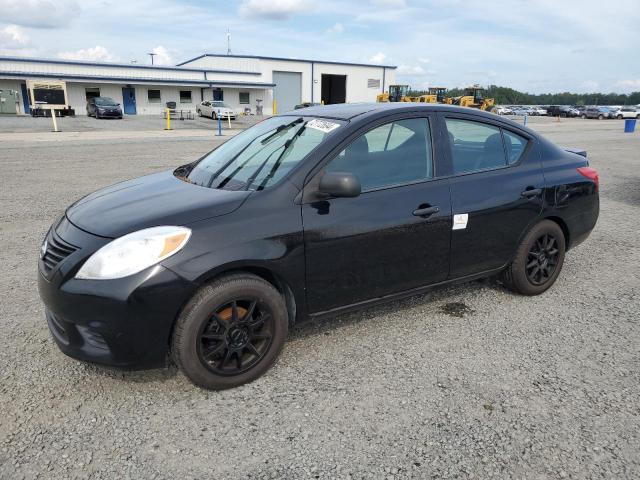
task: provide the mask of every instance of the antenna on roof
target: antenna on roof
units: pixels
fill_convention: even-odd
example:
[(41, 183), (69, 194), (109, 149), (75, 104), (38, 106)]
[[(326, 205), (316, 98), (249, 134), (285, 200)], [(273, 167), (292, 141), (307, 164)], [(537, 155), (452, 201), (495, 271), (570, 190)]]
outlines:
[(148, 53), (148, 54), (151, 58), (151, 65), (154, 65), (154, 56), (158, 54), (154, 53), (150, 52), (152, 53)]
[(227, 35), (226, 33), (227, 39), (227, 55), (231, 55), (231, 51), (230, 42), (231, 36), (229, 28), (227, 28)]

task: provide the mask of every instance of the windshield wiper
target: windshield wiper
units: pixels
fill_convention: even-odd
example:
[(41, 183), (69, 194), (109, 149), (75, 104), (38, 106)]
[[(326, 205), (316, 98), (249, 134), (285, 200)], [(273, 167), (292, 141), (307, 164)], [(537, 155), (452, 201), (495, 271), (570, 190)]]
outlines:
[(303, 117), (300, 117), (295, 120), (287, 124), (282, 125), (278, 126), (274, 132), (268, 136), (261, 140), (261, 144), (264, 145), (273, 138), (279, 134), (283, 131), (290, 128), (303, 121)]
[(294, 134), (292, 138), (288, 140), (284, 143), (285, 148), (276, 160), (273, 166), (268, 174), (260, 184), (257, 188), (257, 190), (263, 189), (268, 181), (274, 176), (281, 164), (285, 154), (290, 147), (300, 136), (304, 131), (306, 127), (306, 121), (298, 131)]

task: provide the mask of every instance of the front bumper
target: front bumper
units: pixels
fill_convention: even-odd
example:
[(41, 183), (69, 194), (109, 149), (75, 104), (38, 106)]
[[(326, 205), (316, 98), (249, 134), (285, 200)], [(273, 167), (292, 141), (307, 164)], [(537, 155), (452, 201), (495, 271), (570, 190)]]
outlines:
[(98, 117), (103, 118), (122, 118), (122, 111), (116, 110), (105, 110), (101, 111), (97, 112)]
[(68, 356), (82, 360), (125, 368), (151, 368), (163, 366), (166, 361), (172, 327), (181, 307), (195, 292), (196, 286), (160, 265), (153, 266), (137, 274), (117, 280), (80, 280), (73, 277), (85, 260), (97, 249), (95, 244), (104, 244), (108, 240), (88, 234), (78, 229), (65, 219), (58, 228), (48, 234), (49, 238), (54, 234), (79, 248), (48, 272), (41, 259), (39, 263), (38, 285), (40, 296), (46, 307), (46, 319), (52, 335), (60, 349)]

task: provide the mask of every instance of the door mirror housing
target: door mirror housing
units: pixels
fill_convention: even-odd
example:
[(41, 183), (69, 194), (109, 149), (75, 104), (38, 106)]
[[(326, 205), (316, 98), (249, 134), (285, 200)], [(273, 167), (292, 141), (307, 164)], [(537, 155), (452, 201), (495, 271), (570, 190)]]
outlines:
[(361, 185), (357, 176), (348, 172), (327, 172), (321, 177), (318, 190), (322, 196), (338, 198), (339, 197), (358, 197), (361, 193)]

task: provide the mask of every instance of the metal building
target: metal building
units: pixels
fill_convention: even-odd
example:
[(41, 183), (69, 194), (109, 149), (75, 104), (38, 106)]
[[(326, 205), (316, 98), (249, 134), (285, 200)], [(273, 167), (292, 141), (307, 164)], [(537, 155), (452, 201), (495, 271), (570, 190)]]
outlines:
[(87, 99), (97, 96), (108, 96), (122, 104), (124, 113), (130, 115), (160, 114), (168, 102), (175, 102), (177, 108), (195, 111), (198, 103), (204, 100), (222, 100), (239, 113), (248, 109), (254, 114), (257, 106), (262, 105), (265, 114), (271, 114), (274, 101), (278, 112), (289, 110), (298, 104), (306, 102), (318, 103), (369, 102), (395, 82), (395, 66), (378, 65), (256, 56), (204, 54), (172, 67), (73, 61), (15, 57), (0, 57), (0, 99), (3, 113), (29, 114), (31, 107), (27, 90), (27, 80), (51, 80), (66, 82), (69, 106), (79, 114), (85, 114)]

